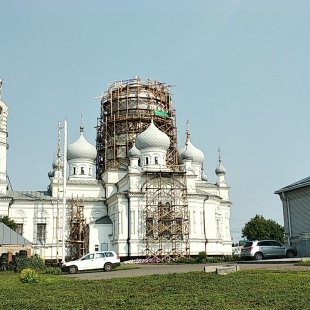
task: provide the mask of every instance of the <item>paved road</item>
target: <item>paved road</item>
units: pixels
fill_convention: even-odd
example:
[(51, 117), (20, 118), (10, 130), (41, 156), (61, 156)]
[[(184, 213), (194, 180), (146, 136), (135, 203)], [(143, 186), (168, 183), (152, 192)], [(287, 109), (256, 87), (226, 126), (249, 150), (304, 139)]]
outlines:
[(128, 265), (133, 267), (137, 267), (137, 269), (120, 270), (109, 272), (84, 272), (71, 275), (71, 274), (64, 273), (63, 276), (69, 277), (73, 277), (79, 279), (90, 279), (94, 280), (103, 279), (107, 279), (125, 277), (130, 277), (150, 275), (156, 274), (179, 273), (183, 273), (193, 271), (204, 271), (204, 266), (217, 266), (238, 265), (240, 268), (240, 270), (253, 269), (262, 269), (279, 266), (287, 265), (291, 265), (292, 263), (296, 263), (297, 259), (286, 260), (267, 260), (260, 262), (253, 261), (245, 262), (222, 263), (212, 264), (199, 264), (177, 265), (155, 265), (146, 264)]

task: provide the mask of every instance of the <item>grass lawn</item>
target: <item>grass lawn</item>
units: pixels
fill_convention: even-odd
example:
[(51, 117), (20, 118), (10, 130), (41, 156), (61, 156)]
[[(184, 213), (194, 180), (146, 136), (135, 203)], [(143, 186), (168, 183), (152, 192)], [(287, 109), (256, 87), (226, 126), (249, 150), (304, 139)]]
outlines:
[(55, 310), (68, 309), (151, 309), (251, 309), (310, 309), (310, 272), (306, 271), (247, 270), (222, 276), (211, 273), (196, 272), (138, 277), (103, 280), (79, 280), (58, 275), (39, 274), (39, 283), (21, 283), (19, 274), (10, 272), (0, 272), (0, 309), (33, 309), (51, 309)]

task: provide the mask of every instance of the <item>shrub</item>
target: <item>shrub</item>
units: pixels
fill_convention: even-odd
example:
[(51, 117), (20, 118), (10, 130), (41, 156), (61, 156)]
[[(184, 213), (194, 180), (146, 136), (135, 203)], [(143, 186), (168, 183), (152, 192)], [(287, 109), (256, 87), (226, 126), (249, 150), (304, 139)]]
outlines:
[(47, 267), (45, 270), (46, 273), (49, 274), (61, 274), (62, 272), (61, 268), (59, 267)]
[(23, 283), (36, 283), (40, 280), (39, 279), (37, 272), (35, 270), (28, 268), (26, 268), (21, 271), (20, 278)]
[(20, 257), (20, 256), (15, 258), (15, 271), (17, 272), (21, 272), (23, 269), (28, 268), (34, 269), (40, 271), (45, 271), (46, 267), (42, 259), (37, 255), (30, 257)]
[(197, 262), (200, 263), (205, 263), (207, 259), (207, 255), (205, 251), (202, 251), (198, 253)]
[(197, 263), (197, 260), (194, 258), (188, 257), (190, 258), (185, 257), (181, 257), (177, 259), (173, 262), (179, 264), (193, 264)]

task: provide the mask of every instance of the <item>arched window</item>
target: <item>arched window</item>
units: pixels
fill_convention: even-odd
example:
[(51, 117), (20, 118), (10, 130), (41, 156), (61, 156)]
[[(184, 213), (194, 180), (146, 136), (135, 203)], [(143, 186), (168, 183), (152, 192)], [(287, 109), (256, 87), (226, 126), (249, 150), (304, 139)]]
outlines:
[(73, 175), (77, 174), (76, 173), (76, 167), (73, 167)]
[(157, 155), (154, 159), (155, 164), (158, 165), (159, 163)]
[(145, 165), (148, 165), (149, 163), (149, 157), (145, 157)]
[(81, 175), (85, 175), (84, 167), (81, 167)]

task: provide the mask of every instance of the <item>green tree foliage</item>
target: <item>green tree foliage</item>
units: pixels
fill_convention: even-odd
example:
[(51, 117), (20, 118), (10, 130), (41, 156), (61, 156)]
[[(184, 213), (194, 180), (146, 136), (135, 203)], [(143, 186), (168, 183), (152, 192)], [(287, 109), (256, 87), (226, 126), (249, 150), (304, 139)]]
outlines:
[(1, 215), (0, 218), (0, 222), (4, 222), (2, 223), (4, 224), (13, 230), (16, 231), (17, 227), (17, 225), (13, 219), (11, 219), (6, 215)]
[(276, 222), (270, 219), (266, 219), (262, 216), (256, 214), (255, 217), (250, 219), (245, 225), (242, 229), (242, 237), (248, 238), (246, 239), (249, 240), (253, 240), (272, 239), (276, 240), (280, 242), (283, 242), (284, 238), (284, 227), (279, 224)]

